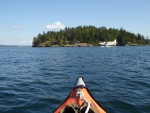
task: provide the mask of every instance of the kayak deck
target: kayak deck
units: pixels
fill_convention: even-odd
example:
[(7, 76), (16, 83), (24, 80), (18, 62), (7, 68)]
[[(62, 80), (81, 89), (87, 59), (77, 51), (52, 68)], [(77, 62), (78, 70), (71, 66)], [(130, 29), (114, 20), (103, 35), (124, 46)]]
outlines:
[(106, 113), (97, 101), (93, 98), (85, 84), (83, 80), (83, 77), (79, 77), (77, 80), (77, 81), (74, 87), (69, 95), (65, 100), (54, 112), (55, 113)]

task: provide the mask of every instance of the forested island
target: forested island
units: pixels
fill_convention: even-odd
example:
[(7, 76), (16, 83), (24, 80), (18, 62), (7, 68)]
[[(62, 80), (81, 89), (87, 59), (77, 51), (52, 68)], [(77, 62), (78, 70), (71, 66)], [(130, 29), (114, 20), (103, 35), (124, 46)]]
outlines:
[(100, 42), (102, 42), (113, 41), (115, 38), (117, 41), (117, 46), (134, 45), (150, 45), (150, 40), (148, 37), (144, 37), (144, 36), (138, 33), (139, 34), (135, 34), (125, 30), (126, 29), (121, 28), (119, 29), (111, 28), (107, 29), (106, 27), (100, 27), (98, 28), (94, 26), (79, 26), (74, 28), (71, 28), (67, 27), (63, 30), (57, 31), (53, 31), (43, 32), (43, 34), (38, 33), (37, 37), (34, 37), (33, 40), (33, 47), (47, 47), (60, 46), (64, 47), (65, 46), (98, 46)]

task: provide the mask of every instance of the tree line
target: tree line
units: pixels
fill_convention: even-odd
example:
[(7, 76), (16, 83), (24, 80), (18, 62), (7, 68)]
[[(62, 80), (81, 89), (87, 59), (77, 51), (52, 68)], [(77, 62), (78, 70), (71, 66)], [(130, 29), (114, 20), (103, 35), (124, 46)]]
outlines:
[(106, 29), (108, 28), (104, 27), (103, 26), (98, 28), (94, 26), (77, 26), (79, 27), (75, 27), (71, 28), (67, 27), (63, 30), (57, 31), (53, 31), (43, 32), (43, 34), (40, 33), (37, 35), (38, 36), (33, 38), (33, 45), (31, 46), (35, 47), (42, 46), (46, 46), (51, 47), (49, 46), (57, 45), (62, 46), (67, 44), (82, 43), (87, 43), (91, 44), (95, 46), (99, 45), (100, 42), (112, 41), (116, 39), (117, 41), (117, 45), (119, 46), (123, 46), (129, 43), (131, 44), (144, 45), (148, 45), (150, 44), (150, 40), (147, 36), (146, 38), (142, 35), (138, 33), (139, 34), (136, 34), (129, 32), (122, 28), (118, 29), (112, 28)]

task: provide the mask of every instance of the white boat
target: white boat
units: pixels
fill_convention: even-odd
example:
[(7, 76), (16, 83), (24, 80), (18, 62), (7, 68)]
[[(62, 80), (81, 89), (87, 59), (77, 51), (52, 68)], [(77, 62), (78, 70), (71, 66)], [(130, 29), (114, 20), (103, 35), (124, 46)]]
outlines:
[(99, 45), (102, 46), (116, 46), (117, 43), (116, 38), (114, 41), (104, 42), (100, 42)]

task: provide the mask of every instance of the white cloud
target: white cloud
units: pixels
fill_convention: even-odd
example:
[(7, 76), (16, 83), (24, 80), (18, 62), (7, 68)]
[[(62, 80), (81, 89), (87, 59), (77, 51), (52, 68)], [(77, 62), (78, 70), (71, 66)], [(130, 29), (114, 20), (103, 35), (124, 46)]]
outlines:
[(5, 45), (15, 45), (15, 43), (13, 42), (3, 42), (0, 44)]
[(16, 42), (18, 41), (10, 42), (6, 42), (0, 43), (1, 46), (1, 44), (4, 45), (22, 45), (27, 46), (25, 45), (29, 46), (27, 45), (31, 46), (32, 44), (32, 40), (23, 40), (21, 41), (20, 41)]
[(14, 30), (19, 30), (23, 28), (22, 26), (18, 25), (14, 25), (10, 27)]
[(18, 45), (32, 45), (32, 40), (23, 40), (19, 42), (18, 41)]
[(55, 31), (61, 30), (59, 29), (64, 29), (65, 28), (65, 24), (64, 26), (61, 22), (55, 22), (55, 23), (48, 25), (47, 24), (45, 28), (48, 30)]

